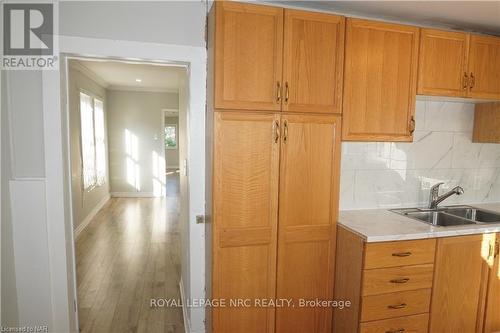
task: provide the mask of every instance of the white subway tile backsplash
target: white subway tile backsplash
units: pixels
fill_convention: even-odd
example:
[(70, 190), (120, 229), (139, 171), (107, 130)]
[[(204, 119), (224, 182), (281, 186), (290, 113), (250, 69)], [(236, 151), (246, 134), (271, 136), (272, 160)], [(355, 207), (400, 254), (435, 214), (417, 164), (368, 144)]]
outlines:
[(347, 142), (342, 144), (342, 159), (340, 208), (345, 210), (354, 209), (385, 208), (416, 206), (422, 206), (427, 204), (429, 190), (432, 185), (438, 182), (444, 182), (443, 191), (460, 184), (465, 190), (464, 195), (451, 197), (446, 203), (472, 203), (500, 201), (500, 145), (472, 143), (472, 130), (475, 105), (466, 103), (426, 101), (416, 101), (416, 130), (413, 143), (361, 142)]

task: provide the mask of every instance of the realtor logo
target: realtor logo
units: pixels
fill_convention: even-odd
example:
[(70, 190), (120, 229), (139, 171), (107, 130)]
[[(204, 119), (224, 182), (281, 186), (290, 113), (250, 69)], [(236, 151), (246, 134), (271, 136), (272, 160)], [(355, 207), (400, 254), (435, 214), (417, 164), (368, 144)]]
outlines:
[(3, 3), (3, 36), (2, 69), (56, 69), (57, 58), (55, 50), (54, 31), (54, 3), (16, 3)]

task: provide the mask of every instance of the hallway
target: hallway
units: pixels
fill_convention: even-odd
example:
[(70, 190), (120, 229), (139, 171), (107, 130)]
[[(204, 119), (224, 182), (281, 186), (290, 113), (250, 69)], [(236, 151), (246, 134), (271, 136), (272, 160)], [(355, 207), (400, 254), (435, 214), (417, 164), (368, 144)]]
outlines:
[(80, 332), (184, 332), (182, 308), (150, 308), (151, 299), (169, 298), (180, 299), (179, 283), (180, 277), (179, 187), (179, 176), (177, 172), (167, 172), (166, 198), (114, 198), (110, 199), (80, 236), (76, 243), (76, 259)]

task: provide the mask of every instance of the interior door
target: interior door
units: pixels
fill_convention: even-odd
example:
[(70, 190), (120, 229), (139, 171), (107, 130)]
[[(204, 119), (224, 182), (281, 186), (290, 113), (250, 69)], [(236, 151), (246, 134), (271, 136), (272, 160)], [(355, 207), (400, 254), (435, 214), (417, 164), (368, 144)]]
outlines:
[(216, 1), (215, 72), (215, 109), (224, 109), (275, 110), (281, 110), (281, 93), (283, 38), (283, 8), (240, 3), (229, 1)]
[(323, 113), (341, 113), (344, 42), (345, 19), (340, 16), (328, 14), (308, 12), (286, 9), (285, 13), (284, 46), (284, 90), (283, 111)]
[(412, 134), (415, 124), (413, 120), (416, 94), (419, 39), (419, 28), (415, 27), (349, 18), (346, 25), (346, 56), (344, 74), (343, 119), (343, 140), (360, 141), (412, 141)]
[(287, 114), (282, 116), (282, 139), (280, 163), (279, 226), (278, 252), (277, 298), (293, 299), (295, 307), (276, 308), (276, 332), (331, 332), (332, 307), (301, 307), (300, 300), (331, 300), (333, 295), (335, 239), (338, 203), (340, 145), (340, 116), (326, 115), (293, 115)]
[(430, 29), (422, 29), (420, 39), (418, 89), (418, 94), (427, 95), (466, 97), (468, 89), (467, 58), (469, 50), (469, 35), (465, 33), (453, 32)]
[(469, 76), (470, 81), (469, 88), (469, 96), (475, 98), (500, 99), (500, 38), (476, 35), (471, 35), (470, 40), (469, 67)]
[(230, 299), (250, 299), (253, 306), (254, 299), (275, 299), (278, 189), (279, 155), (279, 115), (244, 112), (216, 112), (214, 128), (213, 201), (213, 253), (212, 290), (214, 299), (223, 299), (227, 301), (226, 307), (213, 307), (213, 332), (274, 332), (274, 309), (261, 307), (230, 306)]
[(481, 326), (483, 309), (481, 299), (482, 289), (484, 285), (487, 263), (490, 257), (489, 244), (490, 246), (490, 235), (474, 235), (470, 236), (450, 237), (438, 239), (436, 253), (434, 279), (432, 296), (429, 332), (477, 332)]
[(489, 277), (486, 300), (485, 318), (484, 327), (484, 333), (491, 333), (500, 331), (500, 264), (499, 253), (498, 253), (500, 245), (500, 234), (496, 234), (495, 238), (496, 248), (494, 255), (494, 261), (490, 266)]

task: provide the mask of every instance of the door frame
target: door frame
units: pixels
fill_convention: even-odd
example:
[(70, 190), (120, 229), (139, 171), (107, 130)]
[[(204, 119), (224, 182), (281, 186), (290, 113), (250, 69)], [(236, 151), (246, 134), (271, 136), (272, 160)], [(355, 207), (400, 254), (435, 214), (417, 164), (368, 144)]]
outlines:
[[(202, 47), (164, 44), (65, 36), (56, 36), (59, 41), (60, 57), (60, 70), (42, 70), (44, 147), (46, 178), (46, 207), (51, 303), (46, 305), (51, 307), (53, 330), (78, 332), (77, 297), (74, 241), (71, 200), (69, 164), (69, 137), (67, 91), (67, 57), (75, 57), (100, 58), (155, 63), (187, 65), (188, 69), (188, 89), (187, 93), (188, 131), (187, 139), (189, 143), (187, 156), (188, 168), (188, 200), (189, 204), (188, 221), (183, 222), (188, 224), (188, 244), (183, 245), (183, 251), (187, 251), (186, 257), (188, 262), (182, 262), (181, 284), (187, 289), (182, 291), (186, 298), (204, 298), (205, 253), (204, 242), (204, 226), (196, 223), (196, 215), (204, 214), (205, 188), (205, 122), (206, 88), (206, 49)], [(204, 308), (190, 308), (186, 320), (192, 331), (204, 331)]]

